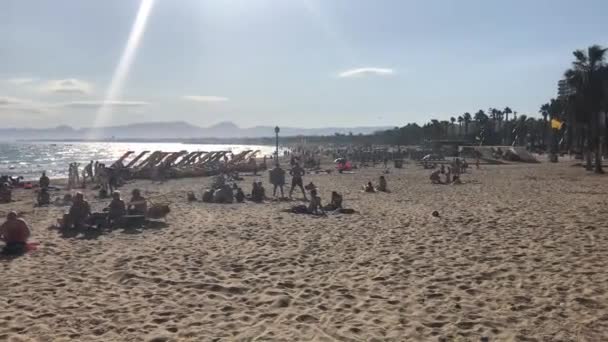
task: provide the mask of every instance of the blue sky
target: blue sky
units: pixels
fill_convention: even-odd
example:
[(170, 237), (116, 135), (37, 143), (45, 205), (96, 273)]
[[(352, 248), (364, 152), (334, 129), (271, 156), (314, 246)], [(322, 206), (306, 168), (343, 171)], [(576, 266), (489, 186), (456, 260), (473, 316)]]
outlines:
[(556, 83), (572, 60), (571, 51), (594, 44), (608, 45), (607, 1), (523, 0), (500, 1), (462, 0), (166, 0), (144, 1), (150, 14), (138, 22), (142, 29), (129, 63), (123, 63), (123, 74), (115, 72), (124, 54), (141, 2), (133, 0), (76, 1), (72, 0), (4, 0), (0, 6), (0, 109), (3, 126), (44, 127), (69, 124), (77, 127), (137, 122), (182, 120), (205, 126), (227, 120), (245, 127), (261, 124), (308, 127), (402, 125), (408, 122), (423, 122), (432, 118), (445, 119), (467, 111), (508, 106), (522, 114), (535, 115), (540, 105), (556, 94)]

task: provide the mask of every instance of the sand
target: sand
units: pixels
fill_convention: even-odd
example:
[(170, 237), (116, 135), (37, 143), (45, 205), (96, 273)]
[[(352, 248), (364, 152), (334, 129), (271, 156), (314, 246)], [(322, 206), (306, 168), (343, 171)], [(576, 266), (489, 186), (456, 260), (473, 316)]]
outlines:
[[(171, 216), (148, 229), (73, 236), (47, 229), (66, 208), (33, 208), (33, 192), (17, 191), (18, 202), (0, 206), (0, 216), (12, 208), (22, 211), (33, 229), (33, 239), (42, 242), (39, 250), (17, 259), (0, 261), (0, 341), (304, 341), (608, 341), (608, 177), (591, 175), (566, 163), (487, 166), (462, 176), (465, 184), (452, 186), (429, 185), (428, 171), (410, 164), (386, 175), (392, 193), (360, 193), (360, 185), (381, 175), (381, 167), (361, 170), (354, 174), (308, 175), (304, 180), (316, 183), (325, 202), (333, 189), (343, 193), (346, 206), (356, 209), (359, 214), (313, 217), (279, 212), (291, 203), (239, 204), (223, 205), (186, 202), (186, 191), (195, 190), (199, 195), (208, 178), (169, 181), (161, 185), (142, 180), (121, 189), (126, 193), (136, 186), (145, 190), (146, 197), (164, 193), (173, 203)], [(241, 184), (247, 192), (254, 177), (248, 177)], [(97, 202), (93, 207), (100, 210), (106, 202)], [(440, 217), (430, 215), (436, 209)]]

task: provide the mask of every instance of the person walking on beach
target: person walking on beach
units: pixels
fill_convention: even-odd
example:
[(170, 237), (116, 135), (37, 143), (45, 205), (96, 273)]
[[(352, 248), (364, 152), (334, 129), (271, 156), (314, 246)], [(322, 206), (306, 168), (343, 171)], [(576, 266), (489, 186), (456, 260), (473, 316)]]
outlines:
[(294, 167), (290, 170), (290, 174), (292, 177), (292, 181), (289, 196), (292, 197), (292, 194), (295, 187), (298, 186), (301, 190), (305, 200), (308, 200), (306, 194), (303, 184), (303, 177), (305, 173), (305, 170), (300, 166), (298, 162), (295, 162)]

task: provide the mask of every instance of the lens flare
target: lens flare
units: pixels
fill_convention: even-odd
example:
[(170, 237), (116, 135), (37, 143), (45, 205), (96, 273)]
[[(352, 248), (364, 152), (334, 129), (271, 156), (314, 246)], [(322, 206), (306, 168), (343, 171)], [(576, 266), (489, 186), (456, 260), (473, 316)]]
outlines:
[(107, 88), (104, 100), (97, 112), (94, 124), (94, 127), (100, 127), (106, 124), (111, 116), (113, 102), (118, 100), (123, 86), (135, 57), (141, 39), (145, 31), (146, 25), (155, 0), (141, 0), (140, 5), (128, 39), (119, 62), (113, 74), (109, 87)]

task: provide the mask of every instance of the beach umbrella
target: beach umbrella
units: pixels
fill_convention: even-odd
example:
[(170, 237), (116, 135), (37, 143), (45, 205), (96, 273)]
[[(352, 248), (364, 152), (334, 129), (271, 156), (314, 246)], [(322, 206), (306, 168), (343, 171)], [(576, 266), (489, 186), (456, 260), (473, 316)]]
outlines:
[(344, 158), (338, 158), (333, 161), (336, 163), (341, 163), (346, 161), (346, 159)]

